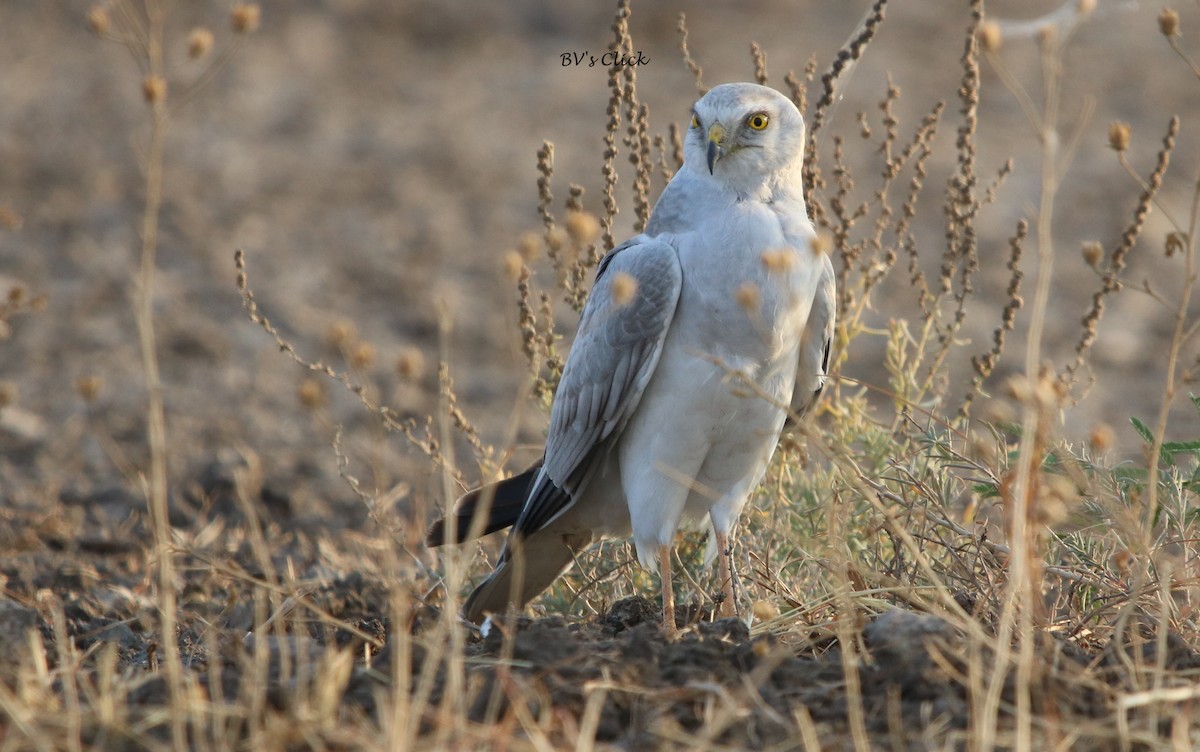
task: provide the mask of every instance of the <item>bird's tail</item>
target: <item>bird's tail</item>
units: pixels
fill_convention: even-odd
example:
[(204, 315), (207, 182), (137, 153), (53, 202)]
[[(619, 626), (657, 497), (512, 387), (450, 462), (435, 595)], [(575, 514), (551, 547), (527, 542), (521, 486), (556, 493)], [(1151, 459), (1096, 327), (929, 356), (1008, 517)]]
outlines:
[(592, 537), (590, 533), (564, 534), (555, 530), (553, 524), (527, 537), (511, 538), (495, 570), (469, 595), (462, 608), (463, 617), (474, 623), (481, 623), (487, 613), (503, 614), (510, 603), (521, 608), (548, 587), (573, 563), (575, 552), (590, 544)]
[(468, 492), (457, 500), (451, 513), (455, 522), (454, 540), (447, 539), (448, 527), (446, 518), (438, 519), (430, 528), (426, 537), (426, 546), (435, 547), (450, 543), (463, 543), (467, 538), (473, 521), (477, 513), (486, 514), (484, 525), (479, 535), (485, 535), (512, 526), (516, 521), (526, 501), (529, 487), (541, 465), (540, 461), (522, 473)]

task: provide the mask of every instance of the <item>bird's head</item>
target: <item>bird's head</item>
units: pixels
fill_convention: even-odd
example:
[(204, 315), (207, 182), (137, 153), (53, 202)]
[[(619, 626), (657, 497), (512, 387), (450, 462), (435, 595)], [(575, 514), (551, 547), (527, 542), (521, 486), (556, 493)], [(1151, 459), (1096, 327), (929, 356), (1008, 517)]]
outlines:
[(769, 179), (780, 172), (799, 170), (803, 156), (805, 130), (802, 116), (790, 99), (770, 87), (747, 83), (731, 83), (714, 87), (695, 103), (685, 143), (685, 165), (732, 184)]

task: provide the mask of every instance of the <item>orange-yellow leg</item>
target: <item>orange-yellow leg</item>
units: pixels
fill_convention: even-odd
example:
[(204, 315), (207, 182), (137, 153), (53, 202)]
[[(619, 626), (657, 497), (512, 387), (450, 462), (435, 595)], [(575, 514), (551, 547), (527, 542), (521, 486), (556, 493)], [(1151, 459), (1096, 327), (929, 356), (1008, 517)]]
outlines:
[(733, 618), (736, 614), (732, 581), (731, 560), (731, 553), (727, 534), (716, 533), (715, 538), (717, 547), (718, 563), (718, 575), (722, 598), (719, 608), (719, 615), (723, 618)]
[(664, 633), (669, 637), (673, 638), (678, 634), (675, 619), (674, 597), (672, 581), (672, 564), (671, 560), (672, 548), (668, 545), (664, 545), (659, 548), (659, 568), (662, 590), (663, 612), (663, 620), (662, 624)]

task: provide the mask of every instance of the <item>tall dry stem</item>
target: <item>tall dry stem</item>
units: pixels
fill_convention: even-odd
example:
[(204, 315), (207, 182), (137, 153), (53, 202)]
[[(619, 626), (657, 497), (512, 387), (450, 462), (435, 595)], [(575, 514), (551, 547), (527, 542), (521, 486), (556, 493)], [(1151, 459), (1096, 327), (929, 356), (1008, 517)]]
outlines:
[(1016, 748), (1029, 750), (1032, 737), (1032, 687), (1035, 639), (1032, 607), (1041, 597), (1040, 567), (1035, 563), (1037, 534), (1033, 520), (1038, 469), (1044, 457), (1044, 442), (1048, 405), (1039, 396), (1047, 385), (1042, 362), (1042, 348), (1054, 266), (1053, 216), (1063, 165), (1059, 149), (1061, 138), (1059, 128), (1064, 46), (1088, 13), (1082, 3), (1064, 23), (1048, 23), (1036, 31), (1042, 74), (1042, 110), (1036, 111), (1031, 98), (1017, 79), (1009, 71), (999, 50), (1004, 30), (991, 21), (973, 40), (983, 39), (987, 58), (1024, 111), (1041, 144), (1041, 190), (1035, 227), (1035, 246), (1038, 269), (1024, 359), (1026, 397), (1023, 401), (1022, 429), (1016, 465), (1007, 495), (1011, 554), (994, 660), (981, 717), (976, 719), (979, 751), (988, 752), (994, 747), (997, 716), (1008, 673), (1012, 639), (1018, 643), (1015, 682)]
[[(155, 542), (154, 553), (158, 571), (157, 593), (160, 631), (160, 651), (167, 670), (167, 684), (172, 707), (182, 708), (185, 689), (177, 639), (177, 608), (175, 588), (175, 562), (168, 511), (168, 450), (163, 388), (159, 367), (153, 313), (158, 223), (162, 199), (162, 181), (165, 144), (169, 121), (163, 48), (165, 10), (160, 2), (148, 2), (145, 6), (145, 48), (148, 73), (144, 83), (144, 91), (150, 106), (151, 132), (149, 148), (145, 160), (145, 203), (142, 216), (140, 261), (135, 292), (135, 315), (147, 394), (147, 434), (150, 456), (147, 495)], [(172, 742), (175, 749), (185, 749), (187, 745), (183, 713), (171, 713)]]
[[(163, 172), (172, 107), (185, 103), (229, 61), (237, 45), (229, 44), (179, 96), (177, 103), (168, 86), (169, 70), (164, 50), (169, 3), (157, 0), (136, 3), (129, 0), (116, 0), (109, 10), (100, 5), (89, 12), (89, 24), (96, 34), (122, 44), (131, 53), (140, 71), (142, 95), (148, 105), (150, 138), (141, 162), (144, 175), (144, 197), (140, 225), (140, 252), (133, 294), (134, 312), (143, 374), (147, 392), (146, 433), (149, 456), (147, 474), (142, 478), (153, 535), (153, 558), (156, 568), (156, 603), (158, 611), (158, 654), (164, 664), (171, 707), (180, 710), (189, 706), (177, 636), (176, 556), (168, 514), (169, 447), (164, 396), (155, 331), (154, 302), (156, 279), (159, 218), (163, 200)], [(252, 3), (238, 3), (231, 12), (230, 23), (237, 35), (252, 30), (258, 25), (259, 9)], [(176, 749), (188, 748), (187, 725), (190, 716), (183, 712), (172, 712), (169, 717), (172, 745)], [(191, 46), (193, 57), (206, 55), (214, 40), (210, 31), (200, 28), (193, 31)]]

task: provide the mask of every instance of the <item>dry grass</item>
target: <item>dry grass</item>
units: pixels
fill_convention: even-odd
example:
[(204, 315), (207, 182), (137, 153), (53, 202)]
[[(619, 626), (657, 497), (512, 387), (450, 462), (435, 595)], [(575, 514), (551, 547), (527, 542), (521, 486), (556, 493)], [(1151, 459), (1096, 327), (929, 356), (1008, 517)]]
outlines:
[[(33, 516), (0, 509), (14, 531), (3, 543), (20, 553), (45, 540), (68, 541), (51, 574), (12, 575), (0, 600), (0, 646), (15, 657), (0, 664), (0, 749), (164, 748), (594, 749), (601, 748), (730, 749), (1193, 749), (1200, 743), (1193, 712), (1200, 658), (1196, 620), (1200, 440), (1167, 441), (1169, 414), (1200, 375), (1195, 311), (1200, 183), (1188, 183), (1186, 207), (1161, 204), (1181, 123), (1172, 117), (1152, 165), (1136, 168), (1123, 127), (1111, 129), (1113, 179), (1128, 180), (1131, 210), (1124, 234), (1108, 240), (1060, 237), (1054, 211), (1091, 110), (1067, 125), (1061, 108), (1066, 50), (1095, 3), (1071, 2), (1036, 31), (1041, 67), (1040, 94), (1008, 67), (1004, 42), (1016, 27), (989, 20), (978, 0), (965, 13), (961, 84), (914, 125), (899, 122), (900, 87), (890, 80), (876, 111), (837, 131), (828, 111), (885, 18), (881, 0), (820, 78), (815, 63), (782, 79), (811, 124), (806, 176), (810, 211), (838, 264), (839, 314), (831, 388), (798, 435), (787, 437), (743, 521), (735, 547), (741, 623), (710, 624), (715, 587), (696, 539), (679, 546), (680, 593), (694, 625), (679, 643), (666, 643), (653, 626), (653, 606), (635, 597), (656, 587), (621, 540), (599, 545), (530, 609), (540, 618), (509, 620), (484, 640), (456, 619), (459, 597), (496, 551), (493, 543), (429, 552), (420, 545), (425, 522), (472, 481), (502, 474), (516, 448), (517, 414), (528, 401), (546, 410), (563, 367), (561, 337), (586, 298), (589, 279), (624, 207), (643, 226), (655, 193), (681, 161), (677, 124), (653, 130), (634, 67), (611, 70), (597, 202), (575, 184), (556, 200), (553, 144), (537, 153), (539, 227), (521, 238), (504, 260), (518, 307), (517, 346), (528, 362), (528, 381), (505, 436), (491, 446), (460, 403), (445, 353), (449, 317), (441, 316), (437, 414), (415, 417), (388, 405), (389, 387), (370, 378), (377, 351), (341, 321), (325, 334), (345, 362), (335, 366), (303, 354), (263, 313), (252, 291), (253, 257), (237, 252), (238, 287), (249, 315), (287, 357), (310, 373), (296, 395), (314, 423), (333, 429), (328, 389), (344, 387), (378, 423), (438, 470), (437, 492), (422, 496), (403, 483), (378, 489), (380, 459), (334, 443), (341, 474), (372, 519), (369, 534), (273, 519), (261, 468), (249, 450), (200, 495), (200, 513), (189, 525), (172, 524), (167, 471), (172, 449), (159, 391), (152, 302), (166, 132), (178, 96), (163, 60), (164, 5), (117, 2), (87, 16), (92, 29), (129, 47), (137, 61), (150, 119), (140, 256), (134, 298), (148, 392), (149, 468), (143, 487), (146, 515), (111, 535), (90, 535), (88, 511)], [(1172, 331), (1170, 350), (1153, 363), (1162, 406), (1150, 420), (1130, 415), (1146, 446), (1138, 461), (1115, 461), (1111, 429), (1101, 425), (1087, 438), (1062, 435), (1061, 411), (1085, 396), (1091, 346), (1102, 338), (1105, 306), (1114, 295), (1145, 295), (1157, 302)], [(983, 69), (994, 71), (1025, 117), (1042, 151), (1040, 194), (1008, 238), (986, 239), (1008, 251), (1004, 304), (989, 313), (995, 336), (984, 350), (961, 339), (981, 282), (980, 215), (1008, 201), (1009, 164), (983, 175), (977, 163)], [(1097, 285), (1070, 363), (1049, 362), (1041, 351), (1058, 248), (1083, 247)], [(1151, 212), (1161, 212), (1173, 228), (1163, 247), (1176, 273), (1129, 289), (1123, 273)], [(204, 28), (188, 32), (186, 49), (218, 69), (259, 21), (257, 5), (235, 4), (225, 46)], [(922, 238), (917, 221), (943, 150), (954, 166), (941, 191), (941, 236)], [(872, 340), (884, 342), (886, 385), (852, 380), (840, 372)], [(1030, 324), (1019, 375), (995, 385), (992, 378), (1019, 316)], [(877, 292), (895, 279), (911, 289), (911, 314), (874, 325)], [(631, 53), (630, 4), (621, 0), (609, 50)], [(1196, 72), (1176, 16), (1163, 12), (1164, 41)], [(40, 305), (21, 290), (0, 304), (0, 326)], [(770, 82), (767, 51), (753, 44), (745, 77)], [(421, 353), (409, 351), (396, 362), (396, 382), (418, 378)], [(705, 91), (681, 16), (681, 59)], [(970, 363), (965, 390), (947, 376), (954, 360)], [(874, 155), (869, 171), (850, 167), (853, 152)], [(106, 601), (88, 587), (99, 580), (113, 585)]]

